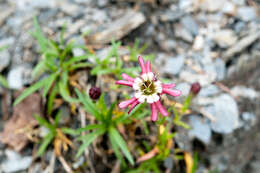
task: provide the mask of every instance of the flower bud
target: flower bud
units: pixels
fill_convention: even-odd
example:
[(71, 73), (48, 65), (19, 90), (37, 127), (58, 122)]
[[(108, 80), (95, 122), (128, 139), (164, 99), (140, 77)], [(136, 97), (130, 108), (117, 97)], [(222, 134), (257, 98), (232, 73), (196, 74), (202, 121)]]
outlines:
[(197, 82), (195, 83), (193, 83), (191, 87), (190, 92), (191, 93), (194, 95), (197, 95), (199, 92), (201, 88), (201, 85)]
[(96, 87), (92, 87), (91, 89), (90, 87), (89, 94), (90, 98), (94, 100), (100, 99), (99, 98), (101, 94), (101, 92), (100, 88)]

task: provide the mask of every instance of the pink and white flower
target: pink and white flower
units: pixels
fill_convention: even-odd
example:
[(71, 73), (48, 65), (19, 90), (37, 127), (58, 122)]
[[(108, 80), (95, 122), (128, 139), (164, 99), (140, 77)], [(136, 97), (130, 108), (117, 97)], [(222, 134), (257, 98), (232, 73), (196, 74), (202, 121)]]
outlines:
[(152, 113), (151, 118), (152, 121), (156, 121), (158, 118), (158, 111), (164, 116), (168, 116), (168, 112), (162, 105), (160, 99), (161, 99), (161, 95), (166, 94), (168, 94), (175, 97), (181, 95), (181, 91), (172, 89), (170, 89), (176, 86), (175, 84), (164, 84), (159, 80), (155, 77), (154, 73), (151, 70), (151, 65), (149, 61), (145, 62), (141, 56), (139, 56), (138, 59), (139, 63), (141, 67), (141, 73), (139, 77), (133, 78), (123, 72), (122, 77), (125, 80), (120, 80), (116, 82), (116, 84), (129, 86), (133, 88), (135, 92), (134, 97), (128, 100), (121, 102), (119, 105), (120, 108), (126, 108), (130, 106), (129, 110), (129, 114), (138, 104), (146, 102), (150, 105)]

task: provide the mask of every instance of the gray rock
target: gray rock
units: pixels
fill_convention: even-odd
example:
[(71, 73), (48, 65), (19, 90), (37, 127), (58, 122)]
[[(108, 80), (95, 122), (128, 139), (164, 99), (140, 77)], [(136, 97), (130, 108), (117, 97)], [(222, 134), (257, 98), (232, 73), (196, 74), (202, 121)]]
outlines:
[(226, 76), (226, 68), (225, 63), (222, 59), (218, 58), (217, 58), (214, 63), (216, 72), (217, 74), (216, 78), (218, 79), (216, 80), (223, 80)]
[(194, 36), (196, 36), (198, 33), (198, 29), (199, 29), (198, 25), (194, 19), (190, 16), (186, 16), (182, 18), (181, 21), (181, 22), (185, 28), (187, 30)]
[(223, 57), (224, 61), (226, 62), (236, 54), (242, 51), (256, 41), (260, 36), (260, 32), (259, 31), (255, 31), (253, 32), (249, 32), (251, 33), (245, 36), (235, 44), (226, 51), (224, 52)]
[(245, 5), (245, 0), (231, 0), (237, 5), (241, 5), (241, 6)]
[(108, 4), (108, 0), (97, 0), (97, 5), (100, 7), (104, 7)]
[(168, 39), (169, 40), (160, 41), (159, 43), (163, 50), (164, 49), (166, 51), (171, 51), (176, 49), (177, 45), (176, 41)]
[(9, 48), (12, 44), (13, 46), (14, 40), (14, 38), (12, 37), (8, 37), (10, 38), (7, 38), (0, 40), (0, 49), (2, 48), (2, 50), (0, 50), (0, 68), (0, 72), (9, 65), (11, 58), (10, 51), (9, 53)]
[(213, 122), (212, 120), (211, 125), (211, 127), (213, 131), (226, 134), (230, 133), (237, 128), (238, 128), (239, 124), (239, 118), (238, 111), (238, 107), (236, 102), (230, 95), (226, 94), (223, 94), (216, 98), (215, 98), (213, 106), (206, 107), (205, 110), (215, 117), (215, 121)]
[(49, 1), (43, 0), (39, 0), (35, 1), (29, 0), (20, 0), (16, 2), (17, 6), (20, 10), (22, 10), (26, 11), (31, 10), (37, 8), (51, 8), (56, 6), (55, 1), (56, 0), (47, 0)]
[(208, 144), (210, 143), (211, 135), (211, 130), (209, 120), (204, 119), (201, 117), (197, 115), (190, 115), (189, 118), (189, 123), (192, 129), (188, 131), (189, 136), (193, 138), (194, 137), (195, 137), (202, 141), (203, 143)]
[(1, 51), (0, 52), (0, 72), (8, 66), (10, 62), (10, 57), (11, 59), (9, 51), (6, 49)]
[(172, 157), (169, 157), (165, 159), (164, 162), (164, 167), (169, 169), (172, 170), (174, 165), (174, 162)]
[(84, 156), (83, 158), (82, 156), (78, 158), (72, 165), (73, 168), (76, 169), (80, 167), (84, 162), (85, 161)]
[(250, 21), (254, 20), (257, 16), (255, 9), (252, 7), (239, 7), (237, 11), (237, 15), (241, 20), (246, 21)]
[(184, 64), (185, 57), (183, 55), (179, 55), (179, 56), (172, 58), (174, 57), (168, 57), (166, 60), (165, 65), (162, 70), (163, 70), (163, 72), (174, 75), (180, 74), (179, 73), (181, 70)]
[(220, 11), (223, 7), (226, 1), (227, 0), (216, 0), (218, 1), (212, 0), (204, 0), (199, 3), (198, 4), (200, 9), (202, 9), (204, 11), (213, 12)]
[(81, 48), (76, 47), (78, 48), (73, 48), (72, 50), (73, 56), (81, 56), (85, 54), (85, 51)]
[(80, 11), (79, 6), (74, 3), (70, 3), (65, 1), (60, 1), (59, 7), (60, 7), (62, 11), (69, 15), (74, 16), (76, 16), (81, 10)]
[(191, 86), (190, 84), (186, 83), (180, 83), (176, 85), (176, 89), (177, 89), (181, 91), (182, 91), (182, 96), (187, 96), (189, 93)]
[(5, 160), (2, 164), (2, 168), (4, 172), (8, 173), (20, 171), (28, 169), (32, 162), (32, 156), (26, 156), (24, 157), (22, 156), (18, 153), (14, 151), (7, 149), (5, 152), (7, 156), (7, 160)]
[(260, 93), (251, 88), (248, 88), (244, 86), (236, 86), (232, 88), (231, 91), (235, 96), (241, 97), (248, 98), (252, 100), (253, 100), (260, 96)]
[(181, 39), (187, 42), (192, 43), (193, 39), (193, 36), (190, 31), (186, 29), (183, 25), (179, 24), (181, 25), (175, 25), (174, 28), (174, 32), (176, 37)]
[(208, 86), (202, 88), (199, 93), (198, 96), (207, 97), (215, 95), (220, 92), (219, 88), (215, 85), (212, 85), (212, 84)]
[(234, 30), (225, 29), (224, 30), (216, 31), (218, 32), (214, 33), (213, 39), (220, 47), (225, 48), (229, 47), (236, 43), (237, 39), (237, 37), (233, 31)]
[(25, 84), (29, 84), (31, 80), (31, 72), (32, 70), (30, 66), (28, 65), (22, 65), (14, 68), (9, 71), (7, 78), (8, 83), (10, 88), (13, 89), (22, 89)]
[(184, 14), (185, 13), (181, 10), (173, 10), (175, 11), (171, 10), (166, 10), (168, 11), (161, 12), (161, 14), (159, 14), (160, 18), (160, 20), (164, 22), (168, 21), (173, 22), (181, 18)]
[(179, 0), (178, 7), (183, 10), (191, 8), (193, 4), (193, 1), (191, 0)]
[(253, 126), (257, 123), (257, 118), (255, 114), (253, 113), (247, 112), (243, 112), (242, 115), (242, 120), (243, 120), (245, 125), (249, 128)]

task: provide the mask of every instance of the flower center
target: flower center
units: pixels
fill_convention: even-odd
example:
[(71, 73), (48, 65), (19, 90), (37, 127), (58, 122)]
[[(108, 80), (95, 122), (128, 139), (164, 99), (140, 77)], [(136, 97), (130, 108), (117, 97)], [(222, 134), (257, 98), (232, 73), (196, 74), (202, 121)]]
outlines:
[(146, 80), (148, 81), (144, 81), (142, 85), (140, 87), (141, 92), (145, 95), (151, 95), (155, 93), (156, 93), (156, 91), (155, 86), (153, 81)]

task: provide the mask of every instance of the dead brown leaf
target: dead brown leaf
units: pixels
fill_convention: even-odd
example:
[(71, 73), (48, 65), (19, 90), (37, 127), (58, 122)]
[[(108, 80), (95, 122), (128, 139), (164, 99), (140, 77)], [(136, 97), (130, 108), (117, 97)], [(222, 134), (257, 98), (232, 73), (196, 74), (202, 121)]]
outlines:
[[(33, 115), (36, 114), (40, 116), (41, 114), (42, 116), (41, 105), (41, 96), (38, 94), (32, 94), (25, 99), (20, 103), (14, 107), (12, 117), (5, 123), (3, 132), (0, 134), (2, 143), (6, 144), (12, 147), (17, 151), (21, 151), (26, 145), (28, 142), (28, 136), (26, 133), (27, 130), (22, 130), (25, 129), (31, 129), (37, 125), (38, 125), (38, 122), (34, 119)], [(23, 132), (25, 133), (21, 133), (21, 131)]]

